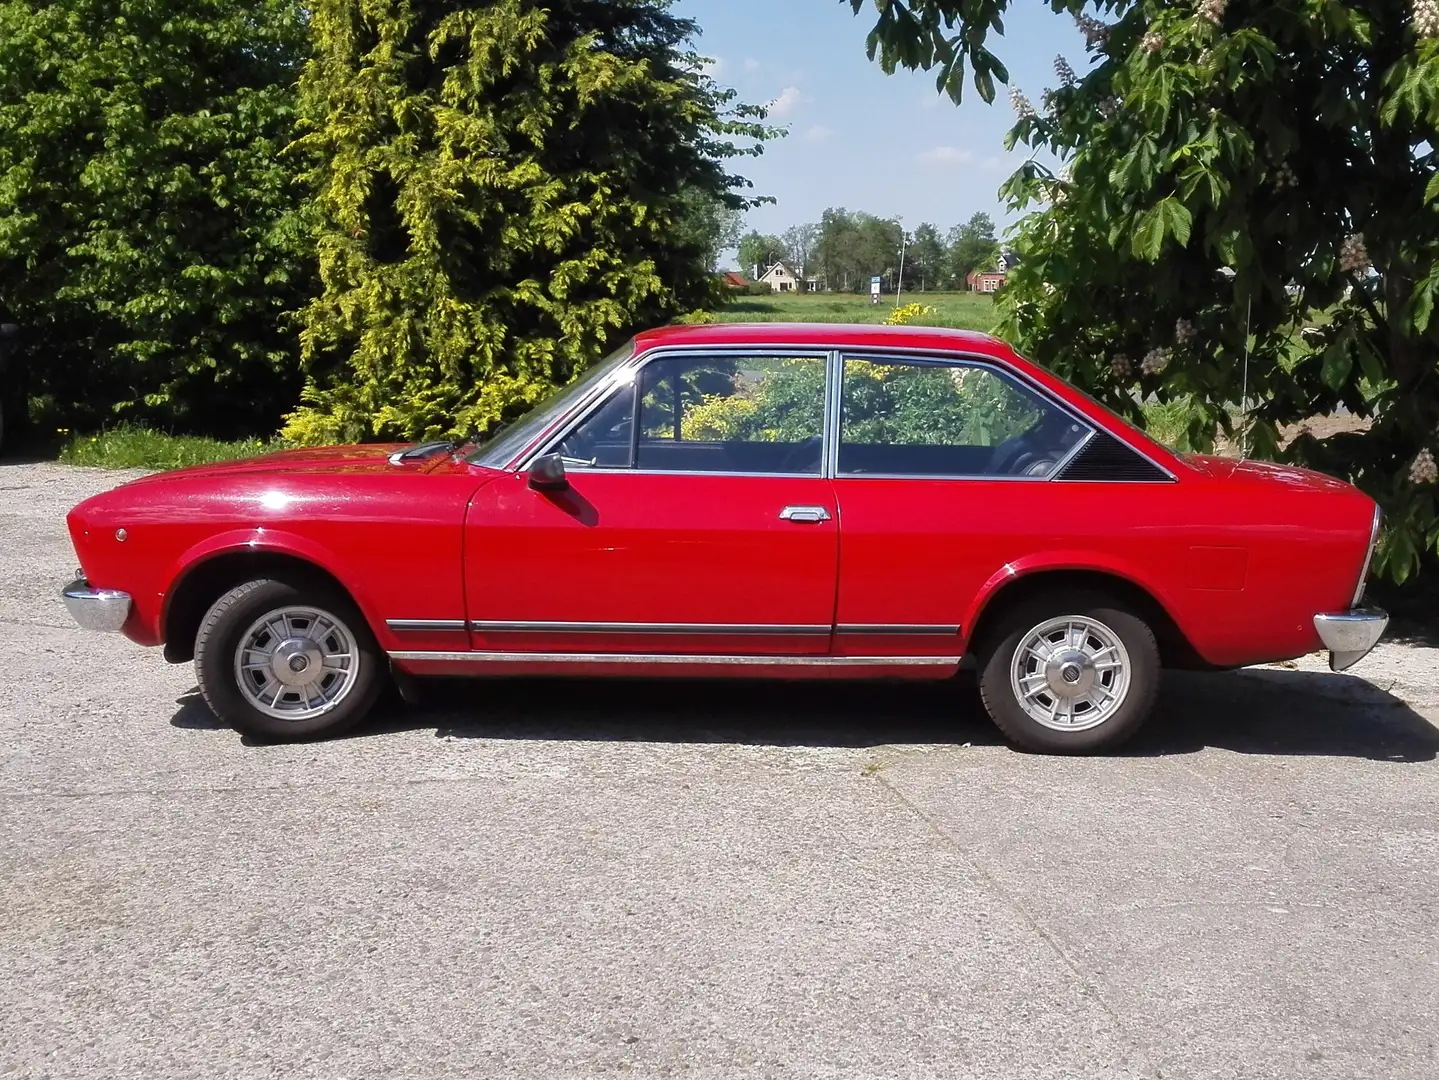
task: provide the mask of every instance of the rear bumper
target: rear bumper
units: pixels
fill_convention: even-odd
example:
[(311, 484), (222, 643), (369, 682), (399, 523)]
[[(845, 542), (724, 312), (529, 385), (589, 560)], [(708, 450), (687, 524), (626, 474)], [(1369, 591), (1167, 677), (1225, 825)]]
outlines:
[(131, 596), (127, 593), (115, 590), (93, 588), (82, 576), (65, 588), (62, 593), (65, 605), (75, 622), (83, 629), (110, 632), (121, 631), (129, 615), (131, 607)]
[(1332, 671), (1344, 671), (1366, 656), (1380, 639), (1388, 623), (1388, 613), (1373, 608), (1361, 609), (1356, 608), (1345, 612), (1323, 613), (1314, 616), (1314, 625), (1325, 646), (1330, 652), (1330, 666)]

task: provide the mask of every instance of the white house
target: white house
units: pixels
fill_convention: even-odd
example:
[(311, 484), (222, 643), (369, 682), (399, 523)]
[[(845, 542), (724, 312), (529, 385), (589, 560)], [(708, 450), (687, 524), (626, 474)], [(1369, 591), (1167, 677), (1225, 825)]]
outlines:
[(774, 293), (801, 291), (814, 291), (813, 284), (793, 273), (783, 261), (776, 263), (763, 273), (756, 276), (760, 283), (769, 285)]

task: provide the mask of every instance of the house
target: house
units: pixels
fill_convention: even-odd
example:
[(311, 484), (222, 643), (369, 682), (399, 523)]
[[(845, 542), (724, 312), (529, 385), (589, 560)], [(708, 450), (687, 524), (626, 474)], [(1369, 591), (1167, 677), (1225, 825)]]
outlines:
[(997, 269), (986, 271), (972, 270), (966, 277), (967, 286), (970, 292), (995, 293), (1003, 285), (1006, 279), (1006, 273), (1004, 269)]
[(749, 289), (752, 283), (741, 273), (733, 271), (725, 271), (719, 275), (722, 283), (725, 287), (738, 290), (745, 290)]
[(761, 284), (768, 284), (773, 292), (813, 292), (817, 290), (817, 282), (805, 278), (802, 273), (797, 275), (782, 261), (776, 263), (757, 277)]

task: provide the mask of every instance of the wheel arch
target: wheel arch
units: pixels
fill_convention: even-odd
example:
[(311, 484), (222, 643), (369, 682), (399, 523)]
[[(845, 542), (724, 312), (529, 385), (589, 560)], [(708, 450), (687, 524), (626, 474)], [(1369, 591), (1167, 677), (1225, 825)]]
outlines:
[(1004, 571), (988, 583), (969, 619), (965, 647), (970, 653), (982, 647), (986, 637), (1008, 611), (1034, 597), (1063, 590), (1095, 591), (1110, 597), (1144, 619), (1154, 634), (1159, 647), (1162, 666), (1169, 668), (1204, 669), (1210, 666), (1202, 659), (1166, 603), (1154, 591), (1131, 576), (1112, 568), (1078, 565), (1044, 565), (1014, 572)]
[(246, 581), (264, 578), (319, 584), (339, 591), (352, 600), (365, 616), (373, 631), (373, 621), (362, 602), (334, 571), (309, 555), (278, 547), (260, 547), (248, 543), (201, 554), (186, 564), (167, 591), (162, 609), (160, 624), (165, 659), (172, 663), (186, 662), (194, 658), (196, 636), (206, 613), (218, 598), (230, 589)]

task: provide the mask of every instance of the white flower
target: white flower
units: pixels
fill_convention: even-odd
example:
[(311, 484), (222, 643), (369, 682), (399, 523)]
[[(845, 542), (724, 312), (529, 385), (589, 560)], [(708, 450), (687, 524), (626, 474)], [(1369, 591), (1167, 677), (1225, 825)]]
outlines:
[(1412, 0), (1411, 11), (1411, 21), (1416, 35), (1422, 38), (1430, 38), (1439, 37), (1439, 0)]
[(1409, 480), (1415, 484), (1432, 484), (1439, 480), (1439, 467), (1432, 452), (1427, 447), (1419, 451), (1411, 465), (1409, 473)]
[(1228, 0), (1201, 0), (1196, 11), (1199, 17), (1217, 25), (1222, 22)]
[(1073, 87), (1077, 82), (1076, 74), (1067, 60), (1062, 55), (1055, 58), (1054, 69), (1057, 77), (1064, 88)]
[(1297, 177), (1290, 166), (1286, 163), (1281, 163), (1274, 172), (1272, 178), (1273, 185), (1276, 190), (1280, 191), (1297, 186), (1298, 182)]
[(1212, 59), (1212, 50), (1205, 48), (1198, 54), (1198, 63), (1202, 66), (1207, 66)]
[(1341, 246), (1339, 256), (1339, 264), (1342, 272), (1354, 272), (1361, 273), (1369, 269), (1371, 262), (1367, 251), (1362, 233), (1356, 233), (1347, 237)]
[(1074, 17), (1077, 27), (1085, 38), (1087, 47), (1093, 48), (1097, 46), (1101, 47), (1106, 43), (1110, 28), (1099, 20), (1087, 14), (1075, 14)]
[(1112, 376), (1118, 379), (1125, 379), (1131, 377), (1133, 370), (1133, 366), (1129, 357), (1123, 353), (1117, 353), (1110, 359), (1110, 371)]
[(1142, 47), (1148, 52), (1152, 54), (1157, 53), (1163, 48), (1164, 42), (1163, 36), (1156, 31), (1147, 32), (1142, 40)]
[(1112, 95), (1100, 100), (1098, 104), (1099, 113), (1106, 119), (1111, 119), (1116, 115), (1119, 110), (1119, 101)]
[(1011, 104), (1015, 111), (1022, 120), (1037, 116), (1030, 102), (1018, 88), (1012, 88), (1009, 95)]
[(1171, 350), (1163, 347), (1156, 347), (1146, 354), (1140, 365), (1142, 374), (1155, 375), (1162, 373), (1169, 365), (1172, 355)]
[(1177, 320), (1175, 327), (1175, 339), (1177, 344), (1184, 345), (1192, 342), (1197, 335), (1192, 323), (1188, 320), (1182, 318)]

